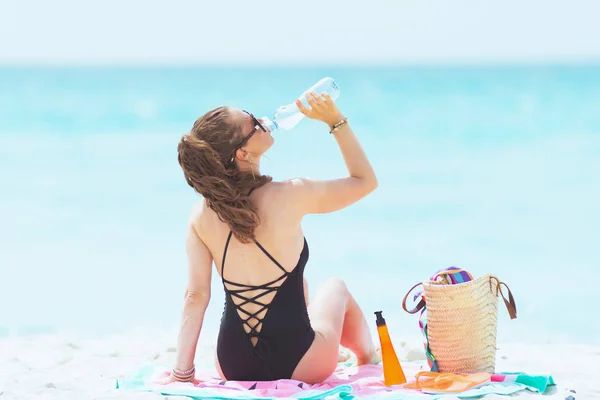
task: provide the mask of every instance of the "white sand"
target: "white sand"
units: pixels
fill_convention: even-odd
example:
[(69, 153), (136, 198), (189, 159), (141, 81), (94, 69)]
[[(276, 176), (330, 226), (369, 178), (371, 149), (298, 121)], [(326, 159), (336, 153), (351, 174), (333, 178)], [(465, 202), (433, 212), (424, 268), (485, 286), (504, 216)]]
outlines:
[[(11, 337), (0, 339), (0, 399), (53, 399), (160, 399), (165, 398), (157, 394), (140, 392), (126, 392), (115, 389), (115, 380), (150, 362), (157, 362), (171, 365), (175, 355), (175, 333), (149, 335), (148, 333), (137, 332), (98, 339), (78, 339), (55, 335), (32, 337)], [(522, 371), (533, 374), (552, 374), (558, 384), (551, 397), (532, 394), (518, 394), (517, 398), (543, 398), (564, 399), (568, 389), (576, 390), (575, 399), (600, 399), (600, 347), (569, 345), (541, 345), (537, 346), (509, 344), (499, 346), (497, 365), (497, 371)], [(399, 343), (395, 346), (401, 358), (414, 360), (423, 358), (422, 345), (416, 340), (407, 345)], [(199, 345), (198, 356), (208, 360), (212, 355), (212, 344), (205, 341)], [(488, 396), (484, 399), (507, 399), (500, 396)]]

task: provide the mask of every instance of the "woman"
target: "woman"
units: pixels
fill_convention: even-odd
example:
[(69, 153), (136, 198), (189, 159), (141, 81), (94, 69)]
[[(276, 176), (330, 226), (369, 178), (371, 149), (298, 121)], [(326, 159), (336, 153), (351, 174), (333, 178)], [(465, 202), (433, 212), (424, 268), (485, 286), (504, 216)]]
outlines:
[(296, 102), (303, 115), (327, 124), (342, 153), (349, 173), (349, 177), (325, 181), (298, 179), (276, 182), (260, 173), (260, 158), (275, 142), (270, 133), (252, 114), (232, 108), (220, 107), (205, 114), (196, 121), (190, 133), (183, 136), (178, 146), (178, 159), (189, 185), (205, 198), (192, 210), (187, 233), (186, 245), (189, 263), (189, 278), (178, 341), (176, 362), (168, 381), (194, 381), (194, 356), (205, 312), (209, 302), (213, 260), (225, 290), (226, 300), (217, 343), (216, 364), (221, 378), (229, 380), (256, 380), (295, 379), (309, 383), (320, 383), (332, 374), (337, 365), (339, 344), (354, 351), (360, 364), (378, 362), (378, 356), (364, 315), (341, 279), (331, 279), (322, 286), (308, 305), (306, 283), (303, 277), (304, 269), (309, 257), (309, 249), (301, 228), (302, 218), (307, 214), (332, 212), (351, 205), (378, 187), (375, 173), (347, 121), (327, 93), (320, 96), (313, 92), (308, 95), (308, 107)]

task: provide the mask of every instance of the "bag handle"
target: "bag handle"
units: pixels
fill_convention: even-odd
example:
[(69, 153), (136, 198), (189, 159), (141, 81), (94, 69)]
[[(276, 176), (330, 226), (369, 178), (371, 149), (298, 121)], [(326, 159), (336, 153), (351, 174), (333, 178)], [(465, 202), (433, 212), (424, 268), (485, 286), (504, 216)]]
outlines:
[[(496, 280), (497, 284), (496, 289), (496, 295), (500, 294), (504, 302), (508, 312), (511, 319), (517, 318), (517, 313), (516, 304), (514, 298), (510, 289), (505, 283), (500, 281), (497, 277), (493, 276), (490, 279), (490, 288), (492, 291), (492, 279)], [(508, 294), (508, 301), (502, 290), (502, 286), (506, 287)]]
[(404, 297), (402, 304), (403, 309), (407, 312), (411, 314), (415, 314), (425, 307), (425, 302), (422, 297), (419, 302), (416, 306), (416, 307), (410, 310), (408, 310), (406, 305), (407, 299), (411, 292), (416, 288), (421, 285), (423, 284), (421, 282), (416, 284), (408, 291)]
[[(407, 312), (411, 314), (415, 314), (421, 310), (426, 307), (425, 299), (424, 301), (422, 297), (416, 307), (410, 310), (407, 309), (406, 304), (407, 299), (411, 292), (417, 287), (424, 283), (421, 282), (414, 285), (408, 292), (405, 296), (402, 303), (403, 309)], [(451, 275), (460, 272), (464, 272), (469, 273), (465, 270), (460, 268), (456, 268), (458, 269), (440, 271), (435, 275), (431, 279), (437, 278), (438, 276)]]

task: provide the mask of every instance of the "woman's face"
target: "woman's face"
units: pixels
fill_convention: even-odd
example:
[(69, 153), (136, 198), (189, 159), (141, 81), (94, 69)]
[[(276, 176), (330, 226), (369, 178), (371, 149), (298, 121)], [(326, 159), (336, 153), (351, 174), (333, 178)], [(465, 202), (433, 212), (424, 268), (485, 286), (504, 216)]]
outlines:
[(274, 140), (268, 128), (264, 127), (260, 119), (256, 119), (253, 115), (245, 111), (237, 109), (231, 109), (231, 115), (236, 121), (241, 130), (241, 134), (243, 138), (237, 146), (236, 152), (240, 148), (244, 149), (252, 157), (258, 157), (265, 153), (273, 144)]

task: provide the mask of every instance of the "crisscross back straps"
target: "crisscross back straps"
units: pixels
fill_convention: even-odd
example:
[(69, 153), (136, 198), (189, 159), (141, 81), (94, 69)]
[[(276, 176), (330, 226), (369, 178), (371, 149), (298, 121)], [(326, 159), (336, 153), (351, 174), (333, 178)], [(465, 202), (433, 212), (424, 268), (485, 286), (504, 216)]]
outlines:
[[(254, 285), (242, 284), (224, 279), (224, 269), (227, 250), (232, 236), (232, 232), (230, 232), (226, 242), (222, 261), (221, 276), (225, 289), (232, 298), (232, 302), (242, 321), (248, 328), (247, 336), (251, 337), (260, 337), (260, 328), (269, 310), (271, 304), (259, 300), (269, 294), (277, 291), (285, 281), (289, 274), (266, 250), (262, 245), (255, 241), (256, 244), (269, 259), (283, 271), (281, 276), (269, 282), (259, 285)], [(259, 306), (257, 311), (251, 312), (245, 308), (248, 304), (253, 304)], [(233, 297), (243, 301), (237, 304), (233, 301)], [(253, 295), (249, 295), (248, 292), (258, 292), (260, 293)], [(262, 317), (258, 316), (264, 312)]]

